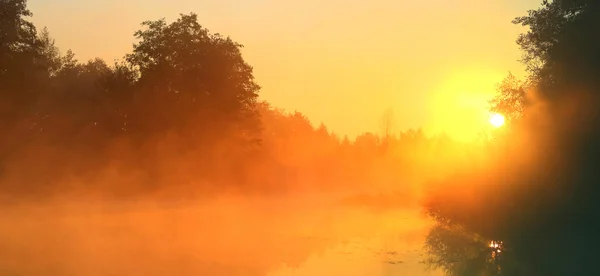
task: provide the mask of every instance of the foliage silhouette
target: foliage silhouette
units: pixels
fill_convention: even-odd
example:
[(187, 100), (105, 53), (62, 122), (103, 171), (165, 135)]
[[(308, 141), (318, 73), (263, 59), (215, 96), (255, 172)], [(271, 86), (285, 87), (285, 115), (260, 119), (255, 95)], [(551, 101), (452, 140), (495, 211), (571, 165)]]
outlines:
[(72, 193), (135, 197), (149, 194), (165, 196), (200, 196), (227, 190), (264, 193), (285, 191), (289, 189), (354, 190), (369, 182), (370, 188), (391, 186), (406, 193), (406, 204), (413, 201), (414, 185), (401, 184), (417, 178), (423, 168), (434, 168), (441, 173), (452, 170), (452, 166), (440, 166), (446, 160), (453, 160), (466, 146), (441, 136), (428, 138), (421, 130), (394, 131), (391, 111), (386, 111), (383, 134), (363, 133), (354, 138), (339, 137), (324, 124), (314, 125), (303, 113), (283, 111), (259, 100), (260, 87), (255, 81), (252, 68), (243, 58), (241, 44), (201, 26), (196, 14), (182, 14), (172, 23), (162, 19), (143, 22), (140, 30), (134, 33), (135, 42), (131, 52), (121, 60), (109, 63), (97, 58), (80, 62), (72, 51), (60, 52), (48, 30), (37, 31), (28, 19), (31, 15), (24, 0), (1, 0), (0, 5), (0, 131), (0, 188), (6, 195), (39, 196)]
[[(260, 87), (255, 83), (251, 67), (243, 59), (240, 51), (241, 45), (218, 34), (210, 34), (208, 30), (199, 25), (196, 14), (182, 15), (177, 21), (167, 25), (166, 20), (150, 21), (142, 23), (146, 28), (135, 33), (138, 42), (134, 46), (133, 52), (127, 56), (127, 61), (139, 70), (140, 74), (138, 85), (144, 96), (144, 101), (135, 107), (136, 111), (147, 109), (138, 115), (139, 119), (131, 122), (132, 127), (137, 125), (143, 133), (145, 129), (159, 128), (154, 131), (164, 131), (170, 128), (187, 129), (197, 129), (201, 131), (231, 131), (248, 135), (251, 130), (256, 130), (247, 125), (255, 114), (255, 107)], [(153, 103), (150, 99), (156, 99)], [(194, 128), (188, 127), (193, 124)]]
[[(599, 42), (595, 34), (600, 30), (600, 6), (597, 1), (544, 1), (540, 8), (514, 20), (514, 23), (530, 27), (529, 31), (519, 36), (517, 42), (524, 51), (524, 60), (531, 74), (525, 86), (510, 75), (500, 87), (500, 95), (491, 102), (496, 111), (506, 113), (516, 124), (497, 142), (496, 151), (490, 154), (496, 161), (486, 169), (458, 174), (443, 181), (437, 187), (444, 187), (431, 194), (425, 210), (445, 229), (460, 229), (482, 241), (501, 240), (506, 249), (500, 254), (504, 259), (499, 270), (491, 274), (485, 267), (483, 258), (476, 264), (465, 262), (472, 260), (473, 255), (466, 252), (457, 252), (462, 265), (453, 265), (456, 256), (449, 257), (447, 249), (455, 246), (455, 236), (439, 237), (440, 228), (433, 229), (428, 240), (432, 256), (429, 260), (433, 266), (444, 268), (449, 275), (594, 275), (599, 273), (592, 255), (599, 244), (600, 192), (597, 184), (600, 177), (596, 168), (599, 150), (598, 100), (600, 64), (598, 57)], [(462, 248), (472, 241), (466, 239), (458, 243)], [(537, 99), (528, 103), (532, 97), (533, 90)]]

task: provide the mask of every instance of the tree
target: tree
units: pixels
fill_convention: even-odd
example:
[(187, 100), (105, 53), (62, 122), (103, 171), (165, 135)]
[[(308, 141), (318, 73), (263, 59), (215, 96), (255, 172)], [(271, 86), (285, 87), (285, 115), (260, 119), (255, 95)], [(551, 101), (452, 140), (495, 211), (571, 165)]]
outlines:
[(5, 82), (10, 72), (10, 66), (15, 66), (17, 62), (22, 61), (23, 56), (32, 52), (35, 48), (37, 37), (36, 29), (32, 23), (23, 18), (31, 16), (31, 12), (26, 7), (26, 0), (0, 0), (0, 66), (0, 76)]
[(41, 86), (46, 83), (55, 66), (56, 50), (46, 30), (39, 37), (34, 25), (25, 19), (32, 14), (27, 8), (25, 0), (0, 0), (0, 127), (7, 127), (15, 123), (18, 118), (33, 112), (33, 106), (37, 103), (37, 99), (44, 90)]
[(517, 41), (524, 53), (523, 60), (531, 74), (530, 78), (534, 80), (548, 97), (554, 97), (558, 91), (566, 92), (568, 86), (571, 90), (582, 87), (579, 83), (587, 84), (596, 83), (596, 76), (600, 69), (600, 54), (597, 50), (600, 45), (600, 41), (595, 34), (600, 23), (600, 2), (592, 0), (557, 0), (551, 1), (543, 0), (541, 7), (536, 10), (530, 10), (526, 16), (516, 18), (513, 23), (529, 27), (529, 31), (520, 35)]
[(394, 113), (392, 108), (387, 108), (381, 117), (380, 126), (382, 133), (384, 141), (385, 140), (389, 139), (389, 137), (393, 135), (394, 130), (396, 122), (394, 117)]
[[(105, 117), (111, 113), (103, 110), (107, 95), (101, 82), (103, 77), (111, 73), (111, 68), (101, 59), (97, 58), (86, 63), (78, 63), (73, 54), (70, 50), (62, 60), (61, 67), (53, 78), (53, 92), (44, 101), (49, 104), (48, 110), (44, 110), (47, 114), (46, 121), (51, 121), (44, 127), (50, 130), (51, 134), (58, 134), (56, 139), (62, 143), (73, 145), (77, 141), (88, 143), (102, 140), (101, 135)], [(93, 131), (96, 135), (80, 136)]]
[(146, 28), (135, 33), (138, 42), (134, 46), (133, 53), (126, 57), (127, 61), (139, 71), (138, 89), (140, 96), (136, 98), (133, 116), (130, 127), (145, 132), (183, 131), (216, 135), (216, 137), (225, 133), (234, 134), (241, 137), (248, 137), (256, 134), (257, 114), (256, 105), (260, 87), (254, 81), (252, 67), (245, 62), (241, 54), (242, 45), (218, 34), (212, 34), (200, 25), (195, 14), (183, 15), (173, 23), (167, 24), (164, 19), (142, 23)]
[(129, 64), (125, 62), (115, 62), (106, 73), (101, 75), (99, 81), (99, 85), (103, 90), (104, 98), (99, 102), (104, 112), (100, 122), (107, 132), (116, 135), (128, 132), (129, 126), (129, 118), (132, 113), (131, 108), (136, 94), (134, 89), (138, 78), (138, 72)]
[(42, 99), (48, 96), (51, 80), (59, 65), (58, 51), (46, 28), (40, 34), (31, 22), (26, 19), (32, 15), (27, 8), (25, 0), (0, 0), (0, 134), (0, 167), (3, 162), (8, 160), (29, 142), (39, 137), (39, 123), (45, 116), (40, 108), (45, 105)]
[[(524, 51), (524, 60), (530, 72), (529, 81), (550, 106), (542, 116), (529, 110), (522, 96), (526, 91), (521, 83), (510, 76), (501, 85), (501, 95), (495, 99), (495, 108), (510, 114), (521, 114), (528, 119), (517, 136), (505, 136), (506, 148), (490, 155), (490, 166), (481, 170), (458, 173), (436, 185), (437, 191), (431, 193), (425, 209), (438, 225), (430, 234), (428, 244), (432, 254), (431, 264), (446, 269), (449, 275), (592, 275), (600, 273), (595, 264), (594, 251), (600, 244), (596, 234), (600, 232), (600, 188), (597, 184), (600, 180), (596, 164), (600, 161), (600, 126), (598, 122), (598, 94), (600, 87), (596, 77), (600, 71), (599, 41), (596, 34), (600, 31), (599, 2), (582, 0), (543, 1), (541, 7), (513, 22), (531, 28), (516, 41)], [(488, 260), (481, 259), (473, 263), (474, 255), (464, 251), (451, 256), (446, 254), (449, 248), (465, 248), (474, 241), (488, 242), (502, 241), (500, 269), (490, 273), (483, 264)], [(551, 117), (550, 124), (542, 125), (531, 122)], [(462, 232), (477, 239), (465, 239), (456, 243)], [(445, 238), (438, 238), (440, 229), (446, 229)], [(581, 98), (581, 92), (589, 96)], [(490, 246), (479, 250), (491, 250)], [(464, 270), (466, 264), (472, 269)]]
[(527, 103), (527, 88), (526, 84), (519, 80), (511, 72), (497, 87), (497, 94), (490, 102), (491, 106), (490, 110), (495, 113), (502, 114), (506, 119), (508, 123), (512, 123), (520, 119), (524, 111), (524, 109)]

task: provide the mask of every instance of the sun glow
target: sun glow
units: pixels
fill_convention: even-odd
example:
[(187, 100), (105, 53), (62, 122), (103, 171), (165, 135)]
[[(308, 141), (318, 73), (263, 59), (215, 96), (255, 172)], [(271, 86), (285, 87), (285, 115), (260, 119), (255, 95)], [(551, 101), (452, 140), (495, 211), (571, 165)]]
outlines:
[(498, 128), (504, 125), (505, 121), (505, 119), (503, 115), (499, 114), (493, 114), (490, 119), (489, 121), (494, 127)]
[(434, 132), (443, 132), (455, 139), (465, 141), (470, 141), (476, 138), (482, 130), (488, 128), (489, 112), (489, 102), (495, 95), (496, 84), (503, 80), (504, 72), (498, 72), (482, 67), (474, 67), (470, 68), (455, 68), (450, 72), (437, 84), (432, 93), (428, 102), (428, 107), (431, 113), (430, 122), (427, 128)]

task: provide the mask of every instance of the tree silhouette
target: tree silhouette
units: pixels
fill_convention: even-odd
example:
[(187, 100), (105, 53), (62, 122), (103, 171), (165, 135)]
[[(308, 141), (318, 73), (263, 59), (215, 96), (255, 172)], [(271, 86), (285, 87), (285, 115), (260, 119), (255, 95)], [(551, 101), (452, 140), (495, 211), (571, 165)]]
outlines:
[(195, 14), (183, 15), (173, 23), (167, 24), (165, 20), (149, 21), (142, 23), (146, 28), (135, 33), (138, 42), (134, 46), (133, 52), (127, 56), (127, 61), (140, 71), (140, 77), (137, 83), (140, 96), (136, 100), (132, 108), (138, 114), (132, 114), (130, 128), (139, 130), (143, 133), (190, 130), (197, 132), (211, 133), (217, 137), (226, 133), (234, 133), (240, 136), (251, 136), (255, 132), (256, 106), (259, 87), (254, 81), (251, 67), (243, 59), (240, 51), (241, 45), (218, 34), (212, 34), (200, 25)]
[(599, 1), (587, 0), (559, 0), (553, 1), (543, 0), (541, 8), (529, 11), (528, 15), (516, 18), (513, 23), (529, 27), (529, 31), (519, 36), (517, 42), (524, 52), (523, 60), (531, 73), (531, 78), (540, 84), (541, 88), (548, 98), (559, 91), (581, 89), (581, 82), (588, 84), (595, 82), (596, 74), (600, 65), (600, 55), (597, 50), (600, 42), (595, 36), (600, 21), (597, 17), (600, 7)]
[(389, 139), (393, 134), (395, 130), (395, 125), (396, 123), (393, 110), (392, 108), (387, 108), (389, 109), (386, 109), (381, 118), (380, 123), (380, 128), (385, 141), (386, 140)]
[(497, 113), (501, 114), (505, 117), (508, 124), (513, 123), (520, 119), (527, 104), (527, 94), (528, 86), (511, 73), (497, 86), (497, 95), (490, 101), (491, 107), (491, 111)]
[(19, 153), (28, 142), (38, 137), (40, 128), (39, 123), (46, 115), (41, 111), (46, 105), (41, 99), (49, 95), (51, 78), (60, 65), (57, 50), (47, 31), (38, 33), (35, 27), (28, 19), (32, 14), (27, 8), (25, 0), (1, 0), (0, 5), (0, 134), (0, 165)]
[(56, 67), (56, 58), (53, 43), (45, 30), (39, 37), (35, 26), (25, 19), (33, 14), (26, 7), (26, 0), (1, 0), (0, 5), (0, 127), (9, 127), (16, 123), (17, 118), (30, 115), (34, 112), (35, 99), (44, 91), (42, 84), (46, 84), (51, 73)]
[[(598, 57), (599, 41), (596, 34), (600, 31), (599, 3), (595, 1), (558, 0), (543, 2), (540, 8), (529, 12), (527, 16), (516, 18), (514, 23), (528, 26), (530, 30), (518, 38), (518, 43), (524, 51), (524, 60), (531, 74), (529, 81), (538, 90), (542, 101), (548, 106), (542, 116), (523, 105), (524, 87), (510, 75), (501, 86), (501, 94), (493, 103), (495, 108), (508, 114), (521, 114), (523, 118), (516, 134), (503, 136), (501, 150), (491, 153), (492, 165), (484, 170), (467, 172), (450, 177), (438, 185), (440, 190), (432, 194), (425, 209), (444, 229), (460, 229), (482, 241), (502, 241), (504, 249), (500, 256), (504, 259), (495, 275), (594, 275), (599, 273), (594, 260), (594, 251), (600, 243), (597, 236), (600, 230), (600, 191), (597, 184), (600, 177), (596, 168), (600, 151), (597, 145), (600, 140), (598, 120), (598, 77), (600, 63)], [(446, 250), (452, 247), (455, 240), (450, 234), (447, 238), (438, 238), (439, 227), (430, 232), (429, 247), (433, 249), (431, 261), (435, 266), (445, 268), (450, 275), (490, 275), (482, 259), (470, 266), (473, 270), (464, 270), (465, 266), (453, 266), (455, 259), (472, 261), (472, 253), (460, 252), (450, 258)], [(462, 247), (471, 242), (467, 239), (458, 243)]]

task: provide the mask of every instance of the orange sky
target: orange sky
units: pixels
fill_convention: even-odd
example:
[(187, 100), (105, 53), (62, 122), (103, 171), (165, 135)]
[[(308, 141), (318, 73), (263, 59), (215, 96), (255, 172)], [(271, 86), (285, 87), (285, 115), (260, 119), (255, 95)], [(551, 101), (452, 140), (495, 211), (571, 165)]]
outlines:
[(521, 56), (514, 39), (523, 29), (510, 23), (511, 19), (539, 5), (540, 0), (453, 0), (410, 1), (386, 0), (360, 1), (356, 0), (300, 1), (260, 0), (115, 0), (93, 1), (71, 0), (29, 0), (30, 9), (34, 12), (34, 21), (39, 27), (47, 26), (62, 50), (71, 48), (82, 61), (98, 56), (110, 61), (121, 57), (131, 49), (134, 32), (142, 21), (165, 17), (171, 21), (180, 13), (197, 12), (202, 24), (212, 31), (224, 34), (245, 45), (244, 56), (255, 68), (255, 76), (263, 88), (261, 97), (279, 107), (303, 112), (315, 123), (323, 122), (336, 132), (352, 136), (365, 131), (380, 132), (379, 122), (386, 108), (394, 109), (398, 129), (423, 126), (429, 133), (444, 131), (457, 138), (470, 138), (487, 125), (486, 101), (499, 81), (510, 71), (522, 75), (522, 67), (517, 61)]

